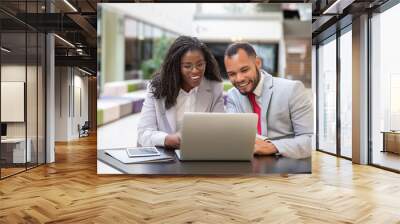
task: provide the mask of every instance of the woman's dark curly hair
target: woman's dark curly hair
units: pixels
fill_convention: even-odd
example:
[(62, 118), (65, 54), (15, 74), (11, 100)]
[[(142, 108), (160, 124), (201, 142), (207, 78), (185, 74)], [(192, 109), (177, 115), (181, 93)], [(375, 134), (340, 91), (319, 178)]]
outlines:
[(156, 99), (160, 99), (165, 97), (165, 107), (168, 109), (174, 106), (182, 84), (181, 71), (181, 59), (186, 52), (196, 50), (200, 50), (202, 53), (206, 62), (205, 72), (204, 74), (205, 78), (209, 80), (222, 81), (217, 61), (206, 45), (194, 37), (184, 36), (179, 36), (170, 47), (164, 59), (164, 61), (159, 71), (155, 73), (154, 77), (151, 81), (151, 91)]

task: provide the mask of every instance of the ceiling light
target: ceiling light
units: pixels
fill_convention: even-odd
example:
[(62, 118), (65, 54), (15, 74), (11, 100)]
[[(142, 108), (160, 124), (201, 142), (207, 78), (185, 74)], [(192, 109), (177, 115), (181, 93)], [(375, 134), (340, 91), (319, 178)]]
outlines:
[(346, 8), (354, 2), (356, 0), (337, 0), (327, 8), (322, 14), (326, 15), (329, 14), (342, 14), (344, 9)]
[(3, 51), (7, 53), (10, 53), (12, 51), (6, 48), (2, 47), (1, 46), (1, 51)]
[(341, 0), (337, 0), (325, 10), (324, 11), (322, 14), (326, 14), (331, 13), (331, 10), (336, 9), (337, 6), (340, 1)]
[(74, 45), (65, 39), (60, 36), (56, 34), (54, 34), (56, 37), (68, 45), (74, 48), (75, 48), (75, 45)]
[(66, 0), (63, 1), (74, 11), (77, 12), (79, 11), (70, 3)]
[(78, 71), (79, 70), (84, 73), (91, 76), (92, 74), (87, 71), (82, 69), (78, 67)]

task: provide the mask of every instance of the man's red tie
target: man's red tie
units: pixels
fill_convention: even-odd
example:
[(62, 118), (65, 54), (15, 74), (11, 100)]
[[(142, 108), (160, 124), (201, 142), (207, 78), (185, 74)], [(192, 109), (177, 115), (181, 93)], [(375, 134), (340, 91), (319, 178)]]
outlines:
[(261, 116), (261, 110), (259, 106), (256, 101), (255, 96), (256, 95), (252, 92), (248, 94), (249, 100), (252, 106), (253, 110), (253, 112), (257, 114), (258, 116), (258, 121), (257, 128), (258, 134), (261, 134), (261, 119), (260, 114)]

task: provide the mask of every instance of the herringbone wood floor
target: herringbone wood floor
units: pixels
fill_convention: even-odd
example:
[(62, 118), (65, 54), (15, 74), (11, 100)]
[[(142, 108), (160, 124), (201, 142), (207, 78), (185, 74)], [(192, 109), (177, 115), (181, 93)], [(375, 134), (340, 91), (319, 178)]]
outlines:
[(178, 223), (374, 223), (400, 223), (400, 175), (368, 166), (352, 165), (350, 161), (336, 158), (316, 151), (313, 155), (313, 175), (279, 175), (263, 177), (144, 177), (120, 175), (98, 176), (96, 172), (96, 137), (90, 137), (68, 144), (56, 144), (56, 163), (39, 167), (24, 173), (0, 181), (0, 223)]

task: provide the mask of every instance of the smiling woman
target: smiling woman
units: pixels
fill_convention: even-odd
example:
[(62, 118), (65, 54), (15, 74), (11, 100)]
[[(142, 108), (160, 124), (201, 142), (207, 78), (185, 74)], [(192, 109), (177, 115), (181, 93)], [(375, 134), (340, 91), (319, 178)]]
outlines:
[(180, 36), (174, 42), (169, 49), (165, 57), (164, 62), (159, 72), (156, 73), (148, 88), (146, 96), (141, 113), (141, 118), (138, 125), (138, 144), (144, 146), (162, 146), (172, 148), (179, 148), (180, 144), (180, 131), (184, 112), (224, 112), (223, 89), (222, 80), (220, 76), (218, 65), (214, 57), (204, 43), (200, 42), (197, 38), (186, 36)]

